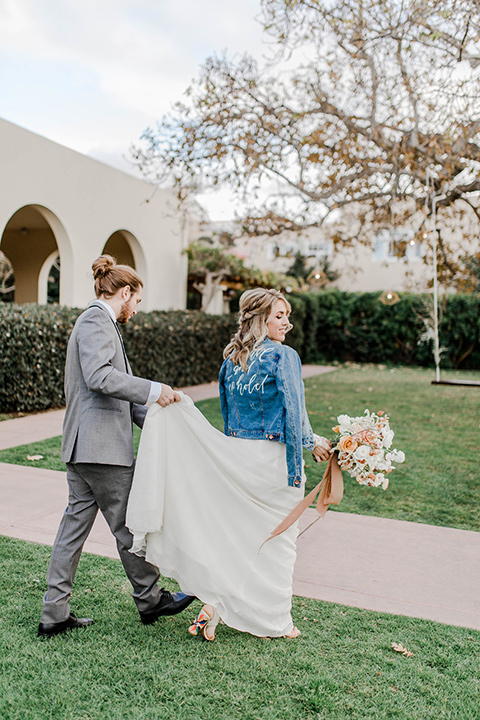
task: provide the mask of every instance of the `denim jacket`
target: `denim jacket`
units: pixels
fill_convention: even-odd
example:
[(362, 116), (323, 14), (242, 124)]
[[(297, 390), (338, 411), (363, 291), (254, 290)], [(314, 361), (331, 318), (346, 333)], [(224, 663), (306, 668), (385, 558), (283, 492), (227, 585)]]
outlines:
[(239, 365), (234, 365), (231, 359), (227, 358), (221, 368), (219, 378), (221, 408), (224, 421), (224, 431), (227, 435), (242, 438), (265, 439), (286, 443), (288, 485), (300, 488), (302, 480), (302, 445), (312, 450), (314, 446), (313, 432), (306, 412), (300, 359), (296, 351), (291, 348), (272, 341), (267, 338), (250, 354), (246, 373)]

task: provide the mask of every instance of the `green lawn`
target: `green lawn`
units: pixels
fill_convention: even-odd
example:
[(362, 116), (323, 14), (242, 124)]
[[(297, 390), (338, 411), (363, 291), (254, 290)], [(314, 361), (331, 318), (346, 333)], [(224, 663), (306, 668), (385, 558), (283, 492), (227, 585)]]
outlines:
[[(349, 477), (345, 477), (345, 496), (339, 508), (343, 511), (412, 521), (479, 531), (480, 527), (480, 474), (478, 468), (478, 441), (480, 425), (480, 387), (438, 386), (431, 385), (432, 371), (415, 368), (390, 368), (366, 367), (348, 368), (307, 382), (307, 404), (312, 425), (317, 432), (328, 436), (338, 414), (361, 415), (366, 408), (372, 411), (385, 410), (390, 416), (391, 427), (395, 432), (394, 446), (406, 453), (406, 462), (390, 474), (390, 487), (386, 490), (361, 486)], [(321, 466), (308, 459), (309, 484), (317, 482), (322, 472)]]
[[(13, 448), (0, 451), (0, 462), (16, 464), (62, 471), (66, 469), (64, 464), (61, 460), (61, 436), (59, 436), (42, 441), (19, 446)], [(35, 461), (29, 461), (26, 456), (34, 456), (37, 455), (42, 455), (44, 459)]]
[[(478, 441), (480, 426), (480, 388), (431, 385), (433, 371), (420, 368), (387, 368), (380, 366), (350, 366), (306, 381), (307, 406), (314, 431), (331, 438), (337, 414), (345, 413), (352, 415), (362, 414), (365, 409), (386, 411), (391, 416), (391, 426), (396, 434), (394, 445), (406, 453), (406, 462), (390, 474), (390, 487), (386, 490), (361, 486), (349, 477), (345, 476), (345, 495), (338, 511), (379, 516), (478, 531), (480, 527), (480, 474), (478, 468)], [(64, 467), (60, 459), (60, 438), (0, 452), (0, 462), (34, 465), (60, 470)], [(218, 398), (201, 402), (197, 405), (213, 424), (223, 430)], [(309, 489), (320, 480), (324, 467), (313, 462), (309, 453), (305, 453)], [(450, 373), (445, 376), (479, 379), (480, 373)], [(26, 461), (26, 454), (44, 454), (44, 460), (33, 462)], [(137, 444), (139, 435), (136, 431), (135, 437)]]
[[(1, 574), (0, 579), (0, 638), (3, 649), (0, 661), (0, 717), (5, 720), (299, 720), (356, 720), (392, 718), (399, 720), (477, 720), (480, 697), (480, 632), (414, 619), (354, 609), (295, 597), (292, 614), (303, 635), (296, 640), (263, 640), (220, 626), (215, 643), (207, 643), (186, 633), (188, 625), (201, 605), (197, 602), (182, 615), (161, 620), (149, 627), (140, 624), (120, 562), (85, 554), (80, 561), (72, 607), (78, 615), (92, 615), (96, 621), (92, 627), (47, 640), (36, 636), (50, 548), (0, 537)], [(406, 658), (391, 649), (395, 641), (414, 653)]]

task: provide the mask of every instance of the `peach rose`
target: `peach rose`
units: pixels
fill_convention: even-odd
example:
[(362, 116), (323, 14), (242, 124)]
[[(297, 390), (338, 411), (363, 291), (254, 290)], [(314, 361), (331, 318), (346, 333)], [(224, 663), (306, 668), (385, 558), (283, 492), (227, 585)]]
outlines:
[(377, 438), (377, 435), (371, 430), (366, 430), (361, 433), (361, 437), (364, 442), (370, 445), (374, 444)]
[(343, 436), (339, 441), (337, 446), (340, 451), (350, 454), (354, 452), (358, 448), (358, 443), (355, 439), (350, 436)]

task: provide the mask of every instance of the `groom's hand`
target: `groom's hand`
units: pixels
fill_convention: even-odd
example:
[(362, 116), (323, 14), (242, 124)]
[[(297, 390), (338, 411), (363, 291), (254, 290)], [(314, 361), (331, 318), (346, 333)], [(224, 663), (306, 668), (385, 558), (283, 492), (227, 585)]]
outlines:
[(162, 384), (162, 391), (160, 396), (156, 402), (163, 407), (165, 407), (172, 403), (180, 400), (180, 396), (169, 386), (163, 383)]

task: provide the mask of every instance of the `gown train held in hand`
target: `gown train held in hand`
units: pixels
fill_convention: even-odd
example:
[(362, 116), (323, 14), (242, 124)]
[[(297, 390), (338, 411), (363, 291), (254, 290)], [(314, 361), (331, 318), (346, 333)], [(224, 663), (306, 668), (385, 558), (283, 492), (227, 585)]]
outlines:
[(303, 490), (289, 486), (287, 480), (286, 445), (274, 441), (231, 438), (210, 425), (188, 396), (181, 394), (181, 400), (164, 409), (155, 403), (148, 411), (141, 437), (133, 484), (128, 505), (126, 523), (134, 535), (132, 551), (158, 567), (163, 575), (176, 579), (184, 592), (194, 595), (216, 609), (222, 621), (229, 626), (259, 636), (281, 637), (292, 632), (291, 604), (293, 571), (296, 556), (297, 525), (293, 525), (258, 551), (263, 542), (303, 497)]

